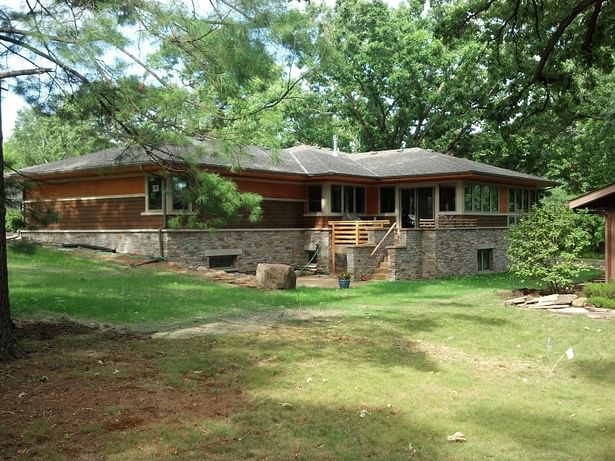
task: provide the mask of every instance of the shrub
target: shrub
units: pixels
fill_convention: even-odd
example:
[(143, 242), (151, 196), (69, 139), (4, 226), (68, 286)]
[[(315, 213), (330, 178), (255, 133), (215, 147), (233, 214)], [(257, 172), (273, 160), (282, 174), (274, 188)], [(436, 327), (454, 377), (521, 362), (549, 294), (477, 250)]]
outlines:
[(6, 212), (5, 225), (5, 230), (13, 232), (17, 230), (22, 227), (23, 227), (24, 223), (22, 214), (19, 209), (12, 208), (8, 208)]
[(589, 298), (590, 303), (598, 307), (609, 308), (615, 308), (615, 280), (608, 283), (589, 283), (584, 286), (583, 291), (584, 295)]
[(511, 271), (523, 281), (530, 279), (537, 279), (554, 293), (569, 289), (573, 284), (574, 278), (578, 277), (585, 266), (576, 260), (589, 242), (589, 235), (582, 225), (579, 217), (568, 207), (566, 202), (560, 199), (546, 199), (530, 213), (521, 219), (519, 223), (512, 228), (509, 237), (509, 246), (508, 255), (511, 262)]

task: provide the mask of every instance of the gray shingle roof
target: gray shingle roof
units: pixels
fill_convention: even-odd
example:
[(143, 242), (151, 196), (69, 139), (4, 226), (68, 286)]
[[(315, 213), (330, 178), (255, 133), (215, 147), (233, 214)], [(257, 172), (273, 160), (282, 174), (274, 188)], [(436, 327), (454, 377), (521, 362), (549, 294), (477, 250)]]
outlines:
[[(332, 150), (303, 145), (285, 149), (270, 150), (251, 146), (240, 148), (225, 148), (220, 144), (195, 142), (193, 147), (181, 147), (173, 146), (156, 153), (166, 160), (175, 155), (187, 158), (202, 166), (226, 168), (232, 165), (248, 171), (297, 175), (309, 177), (332, 175), (340, 175), (370, 179), (387, 179), (407, 177), (442, 176), (464, 174), (474, 174), (529, 181), (542, 185), (551, 185), (556, 183), (539, 177), (447, 155), (433, 151), (417, 148), (350, 154), (341, 152), (336, 155)], [(139, 146), (128, 148), (113, 148), (90, 154), (26, 168), (21, 171), (25, 174), (33, 176), (91, 170), (98, 170), (126, 166), (151, 164), (155, 163)]]

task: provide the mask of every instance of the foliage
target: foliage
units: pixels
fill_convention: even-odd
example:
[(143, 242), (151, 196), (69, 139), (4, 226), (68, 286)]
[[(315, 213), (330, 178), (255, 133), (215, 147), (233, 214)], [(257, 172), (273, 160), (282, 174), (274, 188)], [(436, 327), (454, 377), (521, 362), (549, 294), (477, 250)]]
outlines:
[(23, 215), (19, 209), (12, 208), (8, 208), (6, 212), (5, 225), (5, 230), (13, 232), (17, 230), (22, 227), (24, 223), (23, 219)]
[(311, 10), (314, 26), (318, 32), (312, 48), (306, 47), (303, 57), (314, 69), (307, 77), (313, 97), (320, 99), (330, 118), (335, 117), (340, 124), (348, 126), (355, 138), (348, 141), (342, 137), (341, 147), (346, 150), (376, 150), (418, 146), (435, 148), (445, 151), (451, 150), (461, 136), (467, 133), (477, 113), (473, 108), (487, 93), (482, 85), (481, 68), (476, 65), (481, 51), (471, 43), (453, 50), (446, 47), (434, 32), (434, 22), (422, 14), (422, 4), (412, 2), (390, 9), (384, 1), (343, 0), (338, 2), (333, 10), (315, 8)]
[(338, 274), (338, 279), (341, 280), (351, 280), (353, 276), (354, 275), (350, 272), (345, 271)]
[(615, 309), (615, 281), (611, 281), (608, 283), (586, 283), (583, 288), (584, 295), (588, 297), (591, 304), (598, 307)]
[(580, 224), (577, 214), (570, 210), (565, 202), (555, 199), (545, 199), (527, 215), (521, 218), (520, 222), (511, 228), (509, 236), (509, 245), (508, 254), (511, 264), (510, 271), (522, 280), (535, 279), (539, 280), (553, 292), (556, 293), (571, 287), (573, 279), (580, 273), (584, 266), (577, 261), (581, 251), (586, 247), (589, 239), (588, 233)]
[(66, 103), (62, 107), (55, 109), (50, 113), (44, 112), (36, 108), (27, 109), (20, 112), (13, 132), (5, 145), (5, 153), (13, 168), (18, 169), (32, 165), (41, 164), (98, 151), (111, 146), (110, 138), (105, 132), (100, 120), (82, 113), (72, 104)]
[(252, 223), (260, 220), (262, 213), (261, 203), (262, 199), (260, 195), (252, 193), (242, 193), (238, 191), (236, 183), (230, 181), (215, 173), (199, 172), (194, 180), (190, 181), (180, 198), (187, 208), (192, 204), (192, 213), (176, 216), (169, 223), (171, 228), (215, 228), (228, 224), (237, 223), (244, 219)]

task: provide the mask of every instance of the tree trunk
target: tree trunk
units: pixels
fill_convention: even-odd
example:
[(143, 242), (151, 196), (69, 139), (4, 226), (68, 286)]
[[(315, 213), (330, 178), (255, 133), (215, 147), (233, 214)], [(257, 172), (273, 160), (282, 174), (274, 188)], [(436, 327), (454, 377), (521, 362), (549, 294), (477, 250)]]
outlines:
[(18, 345), (15, 337), (13, 333), (10, 306), (8, 281), (7, 250), (5, 226), (6, 200), (5, 192), (2, 123), (2, 107), (1, 103), (2, 99), (2, 90), (0, 86), (0, 361), (10, 360), (26, 356), (24, 352)]

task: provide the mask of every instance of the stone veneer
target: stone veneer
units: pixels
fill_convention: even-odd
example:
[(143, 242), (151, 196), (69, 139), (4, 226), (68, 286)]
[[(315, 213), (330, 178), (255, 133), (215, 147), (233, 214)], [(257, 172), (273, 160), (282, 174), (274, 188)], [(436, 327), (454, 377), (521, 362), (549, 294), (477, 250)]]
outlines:
[(439, 229), (434, 231), (414, 230), (403, 231), (400, 240), (401, 244), (387, 248), (389, 256), (389, 279), (414, 279), (442, 277), (457, 275), (469, 275), (478, 273), (477, 262), (477, 250), (482, 249), (493, 249), (493, 272), (502, 272), (508, 269), (507, 249), (508, 243), (508, 228), (481, 228), (479, 229)]
[(53, 245), (70, 244), (86, 244), (114, 248), (121, 253), (145, 255), (155, 257), (161, 255), (161, 242), (164, 257), (170, 261), (182, 262), (192, 266), (209, 266), (209, 256), (236, 255), (236, 268), (243, 272), (254, 272), (258, 263), (262, 262), (290, 264), (300, 269), (307, 261), (307, 251), (314, 251), (320, 244), (320, 254), (318, 260), (319, 269), (324, 272), (330, 271), (329, 256), (329, 231), (314, 229), (254, 229), (252, 230), (217, 230), (213, 231), (179, 230), (122, 230), (98, 231), (76, 230), (52, 231), (22, 231), (22, 237)]
[[(214, 231), (180, 230), (122, 230), (98, 231), (76, 230), (54, 231), (21, 231), (22, 237), (50, 244), (79, 243), (115, 248), (118, 252), (151, 256), (160, 256), (161, 242), (164, 255), (168, 260), (182, 262), (192, 266), (209, 266), (209, 256), (236, 255), (236, 269), (243, 272), (254, 272), (259, 262), (290, 264), (299, 270), (307, 261), (307, 251), (313, 251), (320, 245), (318, 265), (320, 271), (326, 273), (330, 271), (330, 231), (326, 229), (253, 229), (249, 230), (218, 230)], [(507, 271), (508, 261), (506, 256), (508, 228), (482, 228), (471, 229), (405, 230), (394, 240), (392, 234), (373, 257), (369, 255), (383, 234), (375, 231), (370, 237), (372, 244), (346, 247), (347, 270), (358, 276), (362, 273), (372, 274), (387, 252), (389, 259), (389, 280), (432, 278), (456, 275), (468, 275), (477, 273), (477, 249), (493, 249), (493, 272)]]

